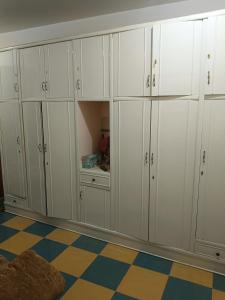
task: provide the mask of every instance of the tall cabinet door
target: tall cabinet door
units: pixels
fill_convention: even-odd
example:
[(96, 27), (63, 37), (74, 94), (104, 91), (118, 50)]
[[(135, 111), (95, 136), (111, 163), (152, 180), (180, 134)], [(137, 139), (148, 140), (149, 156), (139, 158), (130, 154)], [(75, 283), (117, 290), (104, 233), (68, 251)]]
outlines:
[(116, 217), (115, 226), (117, 231), (135, 237), (146, 240), (148, 239), (148, 216), (149, 194), (149, 151), (150, 129), (150, 112), (151, 102), (138, 99), (134, 101), (120, 101), (114, 103), (114, 128), (115, 134), (114, 138), (115, 150), (115, 197), (116, 201), (115, 216)]
[(184, 96), (193, 95), (198, 87), (200, 61), (201, 37), (201, 21), (190, 21), (186, 22), (166, 23), (153, 26), (153, 42), (152, 65), (152, 96), (164, 96), (171, 95)]
[(44, 89), (45, 80), (44, 67), (44, 54), (43, 47), (33, 47), (20, 50), (20, 63), (21, 81), (22, 99), (27, 101), (38, 100), (42, 100), (45, 94)]
[(75, 124), (74, 115), (74, 102), (45, 102), (43, 105), (43, 119), (45, 151), (46, 184), (47, 194), (47, 206), (48, 216), (68, 219), (72, 219), (72, 208), (75, 203), (75, 157), (75, 144), (74, 140), (75, 136), (74, 122)]
[(104, 36), (99, 36), (82, 39), (74, 40), (74, 54), (75, 70), (76, 90), (77, 98), (92, 99), (99, 100), (110, 97), (110, 56), (110, 35), (102, 35)]
[(137, 29), (113, 34), (113, 87), (114, 91), (113, 92), (115, 97), (132, 96), (150, 96), (150, 72), (151, 64), (150, 60), (151, 56), (151, 28), (141, 28)]
[(24, 130), (25, 140), (26, 162), (27, 169), (28, 191), (28, 195), (30, 203), (30, 208), (35, 211), (46, 215), (46, 206), (45, 187), (44, 164), (43, 138), (42, 121), (41, 102), (23, 102), (23, 114)]
[(225, 125), (224, 121), (225, 109), (225, 100), (210, 100), (205, 102), (204, 121), (204, 125), (202, 143), (202, 157), (201, 172), (199, 192), (198, 219), (197, 217), (197, 239), (202, 241), (225, 245), (225, 237), (224, 233), (225, 223), (224, 213), (225, 209), (225, 151)]
[(1, 52), (0, 55), (0, 99), (5, 100), (17, 99), (18, 97), (18, 88), (17, 67), (16, 52), (15, 50), (11, 50), (9, 51)]
[(68, 98), (73, 98), (73, 84), (72, 61), (72, 42), (68, 41), (69, 42), (63, 42), (52, 44), (44, 46), (45, 50), (45, 62), (46, 88), (45, 86), (46, 94), (46, 99), (57, 99), (59, 98), (61, 102), (63, 99), (68, 100)]
[(168, 100), (164, 101), (153, 101), (152, 108), (151, 143), (151, 161), (150, 184), (151, 188), (150, 197), (150, 241), (156, 243), (167, 245), (183, 249), (188, 249), (190, 245), (191, 220), (192, 216), (192, 203), (194, 175), (196, 128), (197, 124), (198, 102), (189, 100)]
[(0, 105), (0, 115), (1, 147), (1, 156), (3, 168), (4, 190), (6, 195), (9, 195), (22, 198), (25, 198), (26, 195), (25, 190), (25, 184), (24, 161), (24, 157), (22, 141), (22, 135), (20, 121), (20, 117), (19, 104), (16, 102), (2, 102)]
[(224, 29), (225, 25), (225, 16), (218, 16), (214, 17), (210, 17), (205, 23), (205, 29), (207, 33), (206, 42), (207, 47), (206, 52), (207, 50), (206, 57), (206, 71), (207, 73), (205, 77), (206, 88), (205, 90), (206, 94), (219, 95), (225, 94), (224, 75), (225, 77), (225, 33)]

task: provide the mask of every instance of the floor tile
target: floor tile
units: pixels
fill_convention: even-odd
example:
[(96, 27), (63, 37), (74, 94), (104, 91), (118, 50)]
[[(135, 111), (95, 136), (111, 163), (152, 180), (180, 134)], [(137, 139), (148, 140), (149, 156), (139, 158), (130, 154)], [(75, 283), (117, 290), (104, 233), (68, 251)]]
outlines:
[(35, 245), (32, 248), (35, 252), (50, 262), (66, 249), (67, 246), (63, 244), (53, 241), (46, 239), (42, 239)]
[(130, 297), (117, 292), (116, 292), (113, 297), (112, 300), (138, 300), (136, 298)]
[(85, 249), (85, 250), (93, 252), (98, 254), (99, 253), (101, 252), (103, 248), (108, 244), (104, 241), (99, 240), (85, 236), (81, 235), (72, 245), (78, 248)]
[(19, 230), (23, 230), (35, 222), (36, 221), (34, 221), (30, 219), (18, 216), (17, 216), (13, 218), (12, 218), (4, 223), (4, 227), (5, 226)]
[(87, 280), (92, 282), (114, 290), (116, 289), (129, 268), (130, 265), (106, 257), (100, 256), (99, 255), (96, 259), (85, 272), (82, 276), (83, 279)]
[(169, 279), (163, 295), (162, 300), (211, 300), (212, 294), (212, 289), (209, 288), (204, 286), (195, 284), (187, 281), (176, 278), (170, 277)]
[(61, 272), (62, 276), (63, 275), (65, 282), (65, 287), (63, 293), (55, 300), (59, 300), (62, 299), (63, 296), (72, 285), (76, 282), (77, 278), (68, 274)]
[[(131, 266), (129, 270), (123, 279), (117, 290), (117, 291), (121, 293), (138, 299), (147, 300), (161, 300), (162, 295), (168, 279), (168, 276), (151, 270), (146, 269), (136, 266)], [(176, 300), (171, 298), (170, 300)]]
[(44, 223), (36, 222), (35, 223), (28, 227), (25, 231), (30, 233), (38, 235), (44, 237), (54, 230), (55, 228), (55, 227)]
[(16, 234), (18, 231), (14, 229), (12, 229), (3, 225), (0, 225), (0, 243), (6, 240)]
[(137, 251), (123, 247), (116, 245), (108, 243), (104, 249), (102, 250), (101, 255), (104, 256), (117, 260), (127, 263), (132, 264), (138, 253)]
[(0, 249), (0, 256), (4, 256), (8, 261), (11, 261), (16, 258), (16, 255), (13, 253), (9, 252), (5, 250)]
[(212, 300), (225, 300), (225, 292), (220, 291), (213, 289), (212, 292)]
[(213, 274), (213, 288), (221, 291), (225, 291), (225, 276), (224, 276), (217, 274)]
[(5, 212), (1, 212), (0, 215), (0, 224), (1, 224), (5, 222), (14, 217), (16, 216), (13, 214), (12, 214)]
[(173, 263), (173, 265), (171, 271), (171, 275), (174, 277), (192, 282), (198, 284), (206, 286), (212, 288), (213, 280), (213, 274), (210, 272), (196, 268), (189, 266), (177, 263)]
[(30, 248), (40, 241), (41, 238), (35, 235), (33, 235), (29, 233), (24, 232), (20, 231), (22, 232), (19, 232), (7, 240), (0, 244), (0, 248), (4, 249), (5, 250), (19, 255), (20, 254), (24, 251)]
[(134, 266), (135, 265), (155, 271), (162, 273), (169, 274), (171, 270), (172, 265), (172, 261), (167, 260), (162, 258), (140, 252), (134, 262)]
[(77, 239), (80, 237), (80, 234), (79, 234), (75, 232), (70, 231), (57, 228), (58, 229), (56, 229), (46, 236), (46, 238), (65, 244), (70, 245)]
[(80, 277), (95, 259), (97, 256), (96, 254), (77, 248), (72, 247), (68, 247), (68, 248), (52, 261), (51, 264), (54, 265), (57, 269), (61, 271), (77, 277)]
[(108, 300), (112, 299), (113, 291), (107, 288), (86, 281), (81, 279), (78, 279), (76, 283), (71, 287), (62, 299), (63, 300)]

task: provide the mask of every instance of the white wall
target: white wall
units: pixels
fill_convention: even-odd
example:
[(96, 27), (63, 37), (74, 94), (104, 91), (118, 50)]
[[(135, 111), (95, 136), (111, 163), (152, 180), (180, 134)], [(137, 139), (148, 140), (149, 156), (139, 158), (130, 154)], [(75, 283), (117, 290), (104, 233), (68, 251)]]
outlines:
[(90, 33), (103, 30), (107, 30), (119, 27), (160, 20), (177, 17), (187, 16), (189, 15), (208, 12), (223, 9), (225, 9), (225, 0), (189, 0), (185, 1), (157, 6), (129, 11), (119, 13), (84, 19), (76, 21), (72, 21), (39, 27), (23, 30), (0, 34), (0, 48), (2, 48), (34, 42), (64, 37)]

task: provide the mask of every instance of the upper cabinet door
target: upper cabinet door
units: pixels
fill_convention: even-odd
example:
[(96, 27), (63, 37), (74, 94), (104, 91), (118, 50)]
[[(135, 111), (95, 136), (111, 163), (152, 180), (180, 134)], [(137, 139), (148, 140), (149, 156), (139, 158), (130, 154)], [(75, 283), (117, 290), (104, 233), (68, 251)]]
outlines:
[(104, 36), (99, 36), (82, 39), (74, 40), (74, 52), (75, 74), (75, 81), (76, 95), (78, 99), (92, 99), (99, 100), (111, 97), (110, 96), (110, 35), (102, 35)]
[(74, 142), (75, 137), (74, 102), (45, 102), (42, 104), (43, 112), (43, 117), (44, 139), (46, 178), (47, 202), (47, 206), (48, 216), (67, 219), (72, 219), (72, 209), (75, 204), (76, 195), (75, 194), (75, 140)]
[(224, 213), (225, 209), (225, 201), (224, 197), (225, 193), (225, 126), (224, 118), (225, 114), (225, 100), (206, 100), (204, 104), (205, 108), (204, 113), (204, 121), (202, 143), (202, 154), (201, 173), (199, 189), (198, 217), (197, 220), (197, 240), (213, 243), (219, 245), (225, 245), (225, 237), (224, 233), (225, 223)]
[(152, 108), (151, 139), (151, 179), (150, 184), (151, 188), (150, 197), (150, 242), (157, 243), (183, 249), (189, 249), (190, 245), (190, 240), (192, 213), (193, 181), (194, 175), (195, 153), (195, 146), (197, 123), (198, 105), (198, 101), (186, 100), (170, 100), (153, 101)]
[(30, 208), (35, 211), (46, 215), (46, 206), (45, 187), (44, 164), (44, 155), (43, 138), (42, 123), (41, 102), (26, 102), (22, 104), (23, 108), (23, 119), (25, 140), (26, 162), (27, 171), (28, 191), (28, 195), (30, 203)]
[(113, 87), (114, 97), (133, 96), (150, 96), (150, 72), (151, 64), (150, 60), (151, 56), (151, 28), (142, 28), (134, 30), (117, 33), (113, 35)]
[(25, 181), (24, 160), (24, 156), (22, 136), (20, 120), (19, 104), (16, 102), (2, 102), (0, 105), (0, 129), (1, 151), (1, 156), (3, 169), (4, 187), (5, 194), (22, 198), (25, 198), (26, 195), (25, 190)]
[(134, 101), (119, 101), (114, 103), (114, 124), (115, 164), (115, 196), (116, 202), (115, 227), (118, 232), (139, 238), (144, 240), (148, 240), (148, 218), (149, 196), (149, 153), (150, 131), (150, 112), (151, 102), (138, 99)]
[(72, 42), (68, 41), (69, 42), (63, 42), (59, 43), (51, 44), (44, 46), (45, 50), (45, 67), (46, 87), (45, 85), (46, 93), (46, 99), (52, 99), (63, 101), (64, 99), (68, 100), (68, 98), (73, 98), (73, 82), (72, 59)]
[(212, 17), (205, 21), (206, 39), (206, 45), (207, 49), (206, 56), (206, 69), (205, 84), (206, 82), (205, 89), (205, 93), (209, 95), (225, 95), (225, 86), (224, 82), (225, 72), (225, 30), (224, 32), (225, 24), (225, 16), (219, 16), (217, 17)]
[(45, 96), (45, 85), (44, 62), (44, 52), (43, 47), (33, 47), (20, 50), (20, 66), (21, 78), (22, 100), (32, 101), (33, 100), (43, 100)]
[(5, 100), (19, 99), (18, 98), (18, 90), (19, 88), (18, 83), (17, 62), (16, 56), (16, 52), (15, 50), (11, 50), (9, 51), (1, 52), (0, 55), (0, 99)]
[(189, 22), (170, 23), (153, 26), (153, 42), (152, 65), (152, 96), (186, 96), (198, 94), (198, 89), (200, 60), (201, 26), (202, 21), (187, 21)]

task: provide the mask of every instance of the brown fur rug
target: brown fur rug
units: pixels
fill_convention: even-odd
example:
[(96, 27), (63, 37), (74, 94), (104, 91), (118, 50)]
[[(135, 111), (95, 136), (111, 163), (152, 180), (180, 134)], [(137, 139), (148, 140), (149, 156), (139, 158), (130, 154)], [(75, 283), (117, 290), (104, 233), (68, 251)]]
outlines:
[(46, 261), (34, 252), (30, 250), (23, 253), (13, 260), (15, 261), (9, 262), (4, 258), (0, 256), (0, 300), (55, 300), (58, 295), (62, 293), (65, 283), (63, 276), (52, 266)]

